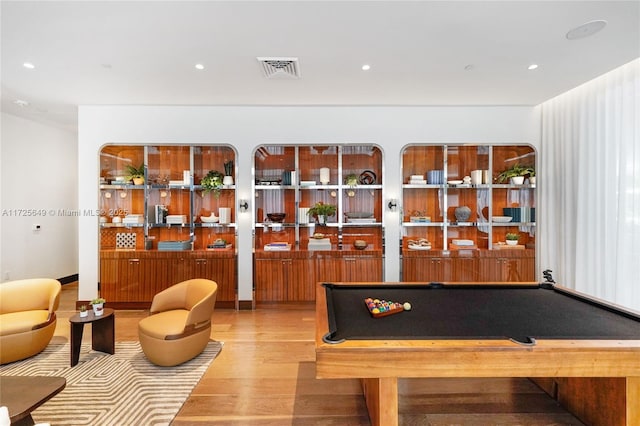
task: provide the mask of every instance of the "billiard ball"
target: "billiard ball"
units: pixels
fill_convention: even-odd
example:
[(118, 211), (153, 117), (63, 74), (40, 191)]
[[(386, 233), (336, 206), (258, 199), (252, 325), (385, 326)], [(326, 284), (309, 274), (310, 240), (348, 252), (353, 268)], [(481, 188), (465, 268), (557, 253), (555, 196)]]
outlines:
[(405, 302), (403, 306), (404, 310), (408, 310), (407, 311), (411, 310), (411, 304), (409, 302)]

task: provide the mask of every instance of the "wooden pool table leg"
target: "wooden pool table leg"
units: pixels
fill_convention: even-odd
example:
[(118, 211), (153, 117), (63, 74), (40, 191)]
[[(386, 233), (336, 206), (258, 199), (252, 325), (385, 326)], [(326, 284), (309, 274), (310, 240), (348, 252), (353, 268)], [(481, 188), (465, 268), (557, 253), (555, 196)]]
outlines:
[(398, 379), (394, 377), (385, 377), (383, 378), (366, 378), (362, 379), (363, 391), (372, 426), (398, 426)]
[(626, 425), (640, 425), (640, 377), (627, 377), (626, 382)]

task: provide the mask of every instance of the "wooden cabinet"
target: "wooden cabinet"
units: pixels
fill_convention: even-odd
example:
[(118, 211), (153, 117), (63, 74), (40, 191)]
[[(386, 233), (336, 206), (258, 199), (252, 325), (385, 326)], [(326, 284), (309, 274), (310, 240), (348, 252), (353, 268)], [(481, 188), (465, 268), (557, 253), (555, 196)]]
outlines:
[(301, 255), (294, 257), (285, 255), (282, 257), (277, 255), (270, 258), (256, 258), (254, 271), (255, 295), (256, 302), (292, 302), (311, 301), (315, 300), (315, 272), (313, 266), (313, 259)]
[(359, 251), (352, 250), (340, 252), (316, 252), (314, 255), (317, 281), (328, 282), (358, 281), (365, 282), (370, 282), (383, 281), (383, 257), (381, 251)]
[[(203, 277), (211, 279), (219, 283), (217, 299), (219, 305), (234, 303), (237, 287), (236, 242), (236, 198), (234, 185), (236, 157), (235, 150), (230, 146), (144, 145), (106, 145), (100, 153), (100, 260), (101, 294), (113, 307), (120, 303), (149, 303), (156, 293), (176, 283), (190, 278)], [(203, 180), (209, 173), (221, 176), (213, 188), (203, 186)], [(134, 183), (130, 175), (132, 169), (128, 165), (144, 171), (143, 179)], [(225, 248), (212, 250), (214, 244), (223, 240)]]
[(209, 252), (181, 251), (131, 251), (103, 250), (100, 254), (100, 293), (112, 307), (148, 307), (154, 295), (178, 282), (194, 278), (204, 278), (216, 281), (218, 285), (217, 304), (222, 307), (231, 307), (235, 304), (237, 273), (235, 254), (231, 251)]
[[(403, 172), (402, 211), (402, 281), (529, 281), (535, 279), (535, 175), (536, 153), (530, 145), (413, 145), (405, 148), (402, 155)], [(522, 183), (503, 179), (507, 170), (522, 168)], [(506, 234), (518, 234), (518, 244), (513, 248), (507, 248)]]
[[(255, 252), (254, 281), (256, 301), (312, 301), (315, 297), (314, 287), (317, 281), (379, 281), (383, 279), (382, 267), (384, 258), (382, 180), (382, 151), (378, 147), (370, 145), (333, 145), (301, 146), (263, 145), (256, 150), (254, 161), (254, 248)], [(334, 205), (337, 213), (328, 217), (325, 225), (321, 224), (316, 217), (306, 213), (318, 203)], [(356, 240), (366, 241), (368, 247), (362, 251), (353, 249)], [(317, 249), (315, 237), (322, 234), (327, 245)], [(280, 247), (285, 247), (285, 253), (271, 252)], [(273, 213), (278, 213), (284, 218), (276, 218)]]

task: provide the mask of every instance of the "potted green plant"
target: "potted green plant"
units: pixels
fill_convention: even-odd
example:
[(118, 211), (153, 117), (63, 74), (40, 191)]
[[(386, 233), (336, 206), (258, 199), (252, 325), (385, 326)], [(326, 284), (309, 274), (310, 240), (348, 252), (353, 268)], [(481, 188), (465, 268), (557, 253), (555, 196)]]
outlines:
[(510, 180), (516, 184), (523, 184), (525, 176), (535, 176), (535, 169), (530, 166), (525, 166), (518, 164), (516, 164), (511, 167), (501, 172), (497, 177), (497, 181), (501, 183)]
[(505, 237), (505, 238), (507, 245), (517, 245), (520, 235), (517, 233), (507, 233)]
[(322, 202), (317, 202), (314, 206), (309, 209), (308, 215), (316, 217), (319, 224), (322, 225), (326, 224), (326, 218), (330, 216), (334, 216), (337, 210), (337, 206), (330, 204), (326, 204)]
[(87, 305), (81, 305), (79, 308), (79, 315), (81, 318), (86, 317), (88, 316), (88, 312), (86, 306)]
[(104, 303), (106, 303), (105, 299), (101, 297), (98, 297), (91, 300), (91, 304), (93, 308), (94, 314), (96, 316), (101, 316), (104, 312)]
[(226, 185), (233, 185), (233, 168), (234, 164), (233, 161), (229, 160), (225, 160), (224, 165), (225, 175), (223, 178), (223, 184)]
[(134, 185), (140, 185), (144, 184), (144, 176), (145, 172), (144, 168), (144, 164), (140, 164), (140, 166), (136, 167), (132, 165), (126, 165), (126, 171), (127, 175), (125, 177), (127, 180), (132, 181)]
[(204, 194), (211, 192), (213, 192), (215, 197), (218, 198), (223, 187), (223, 180), (224, 176), (220, 172), (216, 170), (211, 170), (202, 178), (201, 182), (201, 186)]
[(345, 184), (352, 188), (356, 187), (358, 185), (359, 179), (358, 175), (354, 174), (349, 174), (345, 176), (344, 181)]

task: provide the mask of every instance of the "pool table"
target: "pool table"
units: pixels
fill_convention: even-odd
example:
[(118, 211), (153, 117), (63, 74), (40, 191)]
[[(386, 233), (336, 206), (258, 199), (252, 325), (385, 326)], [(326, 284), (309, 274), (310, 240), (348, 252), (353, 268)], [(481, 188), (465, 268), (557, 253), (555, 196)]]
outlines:
[[(640, 314), (602, 302), (549, 282), (512, 284), (472, 283), (381, 283), (318, 283), (316, 297), (316, 377), (321, 378), (361, 378), (372, 425), (398, 425), (398, 378), (439, 377), (617, 378), (623, 381), (623, 400), (615, 406), (621, 409), (621, 424), (640, 425)], [(411, 304), (411, 309), (380, 317), (372, 315), (365, 302), (367, 298)]]

